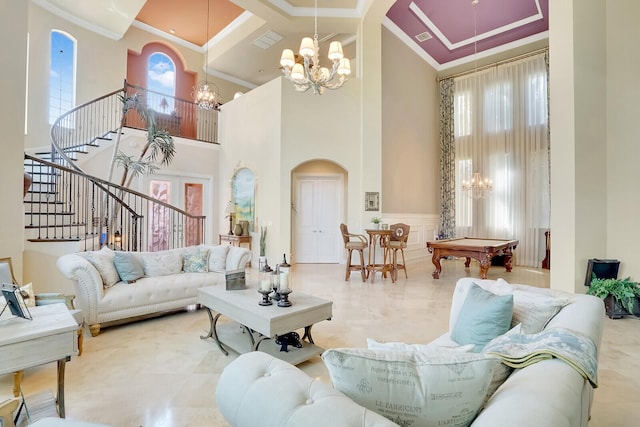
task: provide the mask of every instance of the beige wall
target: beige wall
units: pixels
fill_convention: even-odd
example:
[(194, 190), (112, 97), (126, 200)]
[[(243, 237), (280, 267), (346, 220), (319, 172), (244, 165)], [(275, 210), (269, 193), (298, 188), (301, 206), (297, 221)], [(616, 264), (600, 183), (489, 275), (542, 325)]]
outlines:
[(438, 95), (436, 71), (387, 29), (382, 30), (382, 118), (382, 204), (385, 213), (424, 214), (439, 214), (439, 146)]
[(0, 57), (0, 91), (4, 97), (0, 111), (0, 126), (2, 130), (2, 154), (0, 162), (2, 169), (2, 179), (0, 183), (0, 198), (2, 205), (0, 212), (0, 258), (11, 256), (17, 281), (22, 282), (24, 213), (22, 208), (23, 172), (23, 150), (25, 98), (28, 5), (24, 1), (0, 0), (0, 7), (3, 17), (0, 35), (3, 41), (2, 53)]
[(640, 150), (637, 140), (637, 100), (640, 95), (640, 88), (634, 84), (640, 64), (640, 56), (635, 45), (640, 33), (636, 18), (640, 13), (640, 4), (633, 0), (583, 2), (575, 0), (563, 2), (550, 2), (551, 105), (552, 199), (552, 255), (551, 288), (585, 292), (584, 277), (588, 258), (608, 258), (621, 260), (620, 277), (631, 276), (633, 280), (640, 280), (640, 251), (635, 244), (639, 237), (637, 184), (640, 180), (640, 171), (637, 166)]
[(637, 21), (640, 14), (640, 3), (636, 0), (606, 1), (606, 34), (607, 64), (606, 73), (607, 91), (606, 98), (607, 176), (607, 198), (597, 202), (607, 207), (607, 234), (606, 257), (621, 260), (620, 278), (630, 276), (633, 280), (640, 281), (640, 247), (637, 243), (640, 239), (639, 215), (640, 209), (640, 198), (638, 188), (640, 181), (640, 168), (638, 164), (640, 157), (640, 146), (638, 126), (640, 87), (637, 83), (640, 67), (640, 57), (637, 42), (640, 38), (640, 26)]
[[(116, 41), (92, 32), (56, 16), (29, 0), (29, 31), (31, 42), (30, 51), (28, 133), (25, 144), (26, 148), (46, 147), (49, 143), (48, 99), (50, 32), (54, 29), (66, 32), (77, 40), (76, 106), (121, 88), (126, 77), (127, 50), (132, 50), (139, 53), (148, 42), (158, 41), (171, 46), (182, 58), (186, 65), (186, 69), (198, 72), (198, 80), (204, 80), (204, 54), (170, 42), (152, 34), (132, 26), (121, 40)], [(208, 80), (215, 83), (219, 88), (223, 103), (231, 100), (236, 92), (247, 90), (242, 86), (220, 79), (209, 76)]]

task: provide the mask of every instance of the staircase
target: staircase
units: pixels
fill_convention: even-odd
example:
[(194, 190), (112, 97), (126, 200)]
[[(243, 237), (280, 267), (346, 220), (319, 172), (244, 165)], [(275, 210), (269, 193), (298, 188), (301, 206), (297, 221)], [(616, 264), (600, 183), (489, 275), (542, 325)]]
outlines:
[[(148, 96), (144, 89), (128, 85), (125, 81), (125, 87), (77, 107), (60, 117), (51, 128), (51, 151), (25, 154), (24, 169), (32, 178), (32, 183), (24, 198), (26, 238), (28, 242), (78, 242), (79, 250), (96, 250), (105, 245), (118, 249), (132, 251), (169, 249), (204, 242), (205, 217), (192, 215), (167, 203), (153, 199), (146, 195), (87, 174), (77, 164), (78, 156), (90, 154), (92, 148), (112, 143), (127, 119), (123, 117), (123, 102), (126, 94), (142, 92), (142, 96)], [(191, 102), (175, 99), (175, 105), (187, 104), (183, 111), (197, 111)], [(215, 116), (207, 117), (208, 123), (217, 123), (217, 110)], [(154, 243), (160, 233), (162, 245)], [(138, 119), (134, 126), (139, 129), (142, 123)], [(201, 113), (189, 113), (195, 118)], [(198, 122), (198, 128), (208, 125)]]

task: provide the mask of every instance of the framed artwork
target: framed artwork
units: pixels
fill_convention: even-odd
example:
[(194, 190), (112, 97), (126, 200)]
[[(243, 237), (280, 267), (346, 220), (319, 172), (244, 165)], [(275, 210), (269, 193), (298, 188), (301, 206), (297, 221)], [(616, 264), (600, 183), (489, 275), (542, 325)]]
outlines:
[(255, 177), (253, 173), (249, 168), (244, 167), (237, 170), (234, 175), (232, 181), (232, 191), (233, 201), (235, 205), (235, 220), (237, 224), (240, 221), (249, 221), (249, 232), (254, 231), (255, 209)]
[(32, 317), (22, 295), (19, 287), (15, 285), (14, 284), (2, 284), (2, 295), (6, 301), (5, 305), (0, 312), (0, 317), (4, 311), (8, 306), (13, 315), (27, 319), (32, 321)]
[(379, 211), (379, 192), (365, 192), (365, 211)]

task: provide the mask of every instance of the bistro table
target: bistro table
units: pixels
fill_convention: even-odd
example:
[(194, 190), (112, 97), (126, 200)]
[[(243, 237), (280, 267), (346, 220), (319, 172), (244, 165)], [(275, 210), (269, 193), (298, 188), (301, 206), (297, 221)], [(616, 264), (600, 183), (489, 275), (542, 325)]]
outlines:
[(369, 237), (369, 248), (368, 263), (366, 267), (368, 279), (370, 276), (370, 282), (373, 283), (375, 278), (375, 274), (377, 271), (381, 272), (382, 277), (386, 277), (386, 272), (393, 272), (393, 265), (387, 262), (383, 252), (383, 263), (376, 263), (376, 248), (379, 246), (384, 249), (385, 242), (390, 238), (392, 231), (388, 229), (365, 229)]

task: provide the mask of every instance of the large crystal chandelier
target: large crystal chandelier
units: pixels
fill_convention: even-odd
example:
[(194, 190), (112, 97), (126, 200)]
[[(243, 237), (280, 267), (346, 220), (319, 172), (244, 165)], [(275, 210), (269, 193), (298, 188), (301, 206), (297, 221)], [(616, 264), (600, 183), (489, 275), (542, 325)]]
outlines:
[(206, 57), (205, 62), (205, 81), (199, 81), (192, 94), (194, 97), (194, 101), (199, 108), (203, 110), (211, 110), (217, 108), (219, 104), (219, 92), (217, 86), (207, 80), (208, 55), (209, 45), (208, 47), (209, 34), (210, 0), (207, 0), (207, 21), (206, 30), (207, 42), (205, 46)]
[(470, 181), (466, 180), (462, 180), (462, 190), (475, 200), (486, 197), (492, 189), (492, 181), (487, 178), (482, 178), (479, 172), (476, 172)]
[[(280, 61), (285, 77), (291, 81), (297, 91), (304, 92), (311, 88), (315, 94), (322, 95), (326, 89), (338, 89), (346, 82), (346, 78), (351, 72), (349, 59), (344, 57), (341, 44), (338, 40), (330, 43), (328, 58), (333, 62), (331, 70), (325, 67), (320, 67), (317, 22), (317, 0), (315, 4), (314, 21), (315, 29), (313, 39), (309, 37), (303, 38), (300, 46), (299, 53), (304, 60), (304, 64), (296, 63), (292, 49), (284, 49)], [(334, 81), (337, 74), (338, 78)]]

